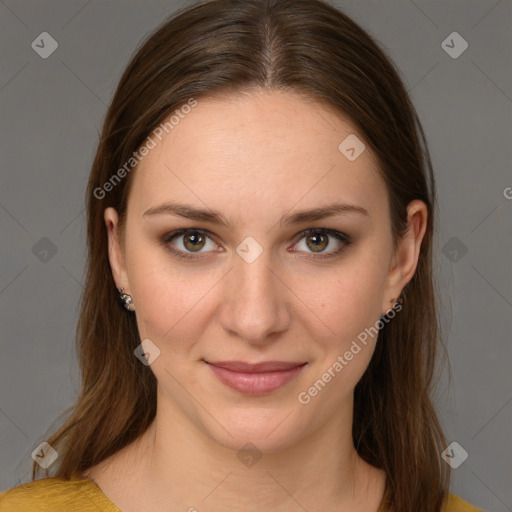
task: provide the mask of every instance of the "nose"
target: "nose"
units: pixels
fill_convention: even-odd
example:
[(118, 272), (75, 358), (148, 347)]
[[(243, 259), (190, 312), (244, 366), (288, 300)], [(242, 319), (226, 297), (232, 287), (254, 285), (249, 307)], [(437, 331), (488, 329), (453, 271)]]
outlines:
[(291, 308), (289, 302), (290, 294), (281, 279), (277, 277), (277, 271), (272, 268), (270, 259), (265, 251), (253, 262), (249, 263), (237, 255), (234, 255), (233, 268), (226, 277), (227, 281), (225, 285), (220, 314), (220, 321), (223, 329), (231, 335), (253, 345), (263, 345), (276, 339), (276, 334), (285, 332), (289, 327), (291, 320)]

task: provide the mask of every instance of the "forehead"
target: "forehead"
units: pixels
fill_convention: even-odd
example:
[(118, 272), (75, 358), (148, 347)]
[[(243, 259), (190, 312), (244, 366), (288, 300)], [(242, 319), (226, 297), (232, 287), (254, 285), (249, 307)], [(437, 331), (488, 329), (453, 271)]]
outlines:
[(346, 145), (360, 149), (356, 129), (347, 119), (318, 103), (292, 92), (265, 91), (251, 94), (235, 94), (199, 99), (197, 105), (174, 119), (173, 127), (162, 134), (160, 140), (154, 137), (156, 145), (142, 160), (134, 173), (129, 202), (132, 210), (140, 212), (154, 205), (170, 200), (177, 200), (226, 212), (227, 218), (242, 208), (255, 217), (274, 212), (278, 214), (291, 209), (299, 200), (301, 208), (314, 207), (336, 201), (346, 201), (373, 210), (386, 207), (385, 185), (377, 171), (375, 160), (368, 147), (354, 160), (346, 157)]

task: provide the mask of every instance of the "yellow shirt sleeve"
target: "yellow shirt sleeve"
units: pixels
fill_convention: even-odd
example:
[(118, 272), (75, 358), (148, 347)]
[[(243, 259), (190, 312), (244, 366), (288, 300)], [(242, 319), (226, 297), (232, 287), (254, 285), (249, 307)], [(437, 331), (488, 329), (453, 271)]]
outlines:
[[(116, 512), (121, 512), (100, 489), (93, 480), (82, 478), (67, 480), (49, 477), (24, 484), (0, 493), (0, 512)], [(484, 512), (471, 505), (455, 495), (450, 494), (441, 512)]]
[(79, 478), (67, 480), (49, 477), (24, 484), (0, 493), (0, 512), (105, 512), (121, 512), (107, 497), (91, 479)]
[(482, 510), (477, 508), (463, 500), (456, 495), (450, 494), (448, 497), (447, 501), (444, 506), (443, 512), (483, 512)]

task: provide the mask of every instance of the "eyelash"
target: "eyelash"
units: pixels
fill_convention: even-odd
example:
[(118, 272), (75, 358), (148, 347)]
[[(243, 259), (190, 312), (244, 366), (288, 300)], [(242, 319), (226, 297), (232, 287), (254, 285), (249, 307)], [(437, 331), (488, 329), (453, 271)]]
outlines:
[[(342, 251), (352, 243), (352, 240), (350, 236), (344, 233), (335, 230), (324, 228), (312, 228), (304, 231), (297, 235), (298, 237), (296, 244), (303, 238), (312, 234), (326, 234), (334, 237), (344, 244), (340, 248), (333, 252), (322, 254), (324, 253), (316, 253), (311, 259), (319, 260), (331, 258), (338, 256)], [(212, 239), (209, 232), (201, 229), (191, 228), (186, 228), (167, 233), (161, 239), (162, 245), (174, 256), (181, 260), (192, 260), (202, 258), (202, 256), (194, 255), (190, 253), (179, 250), (173, 247), (170, 243), (173, 239), (181, 235), (192, 233), (198, 233), (211, 239)]]

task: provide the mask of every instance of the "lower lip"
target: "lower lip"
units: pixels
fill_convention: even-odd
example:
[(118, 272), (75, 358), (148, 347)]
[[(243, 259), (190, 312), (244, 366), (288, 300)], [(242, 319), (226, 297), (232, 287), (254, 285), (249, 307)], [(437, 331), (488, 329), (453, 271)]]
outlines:
[(305, 365), (300, 366), (287, 370), (256, 373), (246, 373), (233, 371), (207, 363), (219, 380), (232, 389), (245, 394), (254, 395), (269, 393), (281, 387), (297, 376), (299, 372), (303, 369)]

